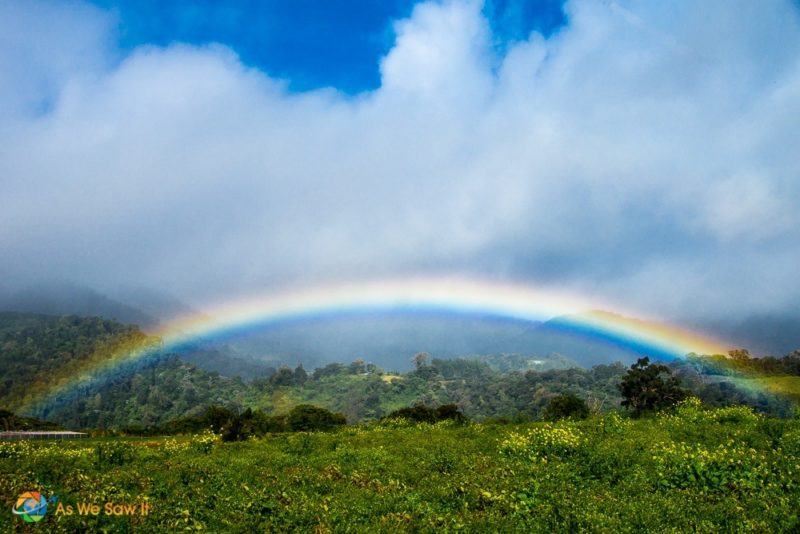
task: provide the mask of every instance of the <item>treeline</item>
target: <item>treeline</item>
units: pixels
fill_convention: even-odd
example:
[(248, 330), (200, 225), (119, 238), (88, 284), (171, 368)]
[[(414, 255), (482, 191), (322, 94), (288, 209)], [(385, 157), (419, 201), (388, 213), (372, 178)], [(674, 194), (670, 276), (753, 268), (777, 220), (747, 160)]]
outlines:
[[(510, 356), (452, 359), (434, 359), (419, 353), (413, 371), (401, 374), (389, 373), (359, 358), (349, 364), (334, 363), (308, 371), (301, 367), (282, 367), (267, 377), (247, 382), (197, 368), (173, 355), (163, 355), (136, 368), (124, 370), (98, 386), (88, 386), (60, 402), (25, 414), (73, 428), (121, 428), (135, 424), (144, 429), (156, 428), (176, 419), (201, 417), (206, 406), (218, 406), (239, 415), (249, 408), (264, 414), (287, 414), (297, 405), (314, 405), (345, 416), (348, 421), (379, 420), (404, 407), (456, 405), (466, 417), (477, 420), (490, 418), (539, 419), (556, 396), (573, 395), (583, 400), (591, 411), (600, 412), (618, 408), (623, 399), (618, 386), (627, 370), (623, 364), (597, 365), (590, 369), (512, 370), (515, 366), (531, 366), (531, 357)], [(0, 405), (13, 410), (19, 405), (19, 399), (45, 385), (49, 376), (63, 376), (69, 369), (78, 369), (94, 351), (146, 338), (136, 328), (94, 318), (58, 317), (0, 313)], [(754, 358), (740, 350), (727, 357), (690, 357), (667, 364), (682, 388), (701, 398), (709, 406), (745, 404), (767, 414), (786, 415), (792, 412), (791, 400), (759, 390), (738, 387), (736, 377), (784, 375), (800, 376), (800, 352), (781, 358)], [(259, 428), (280, 425), (280, 421), (267, 422), (255, 415), (252, 424)]]
[(334, 413), (326, 409), (310, 405), (298, 405), (285, 415), (269, 415), (260, 410), (247, 409), (239, 413), (221, 406), (209, 406), (201, 415), (176, 418), (161, 425), (145, 427), (138, 425), (129, 425), (121, 429), (123, 433), (129, 435), (163, 435), (190, 434), (208, 430), (221, 435), (223, 441), (239, 441), (256, 436), (262, 436), (268, 433), (310, 431), (327, 431), (346, 424), (346, 419), (342, 414)]
[(7, 410), (0, 409), (0, 431), (30, 431), (53, 430), (58, 430), (62, 428), (60, 425), (52, 422), (40, 420), (35, 418), (19, 416)]
[[(223, 441), (240, 441), (253, 437), (260, 437), (270, 433), (319, 431), (329, 431), (347, 424), (346, 416), (316, 406), (304, 404), (295, 407), (285, 415), (269, 415), (260, 410), (247, 409), (239, 413), (220, 406), (208, 406), (201, 415), (176, 418), (161, 425), (146, 427), (139, 425), (130, 425), (121, 429), (122, 434), (134, 436), (147, 436), (193, 434), (208, 430), (220, 435)], [(402, 419), (415, 422), (433, 423), (444, 421), (467, 422), (468, 418), (454, 404), (430, 407), (419, 404), (411, 407), (402, 408), (391, 413), (382, 419)]]
[[(352, 422), (381, 419), (402, 408), (421, 404), (426, 406), (457, 405), (466, 416), (475, 420), (504, 418), (519, 420), (540, 419), (554, 397), (571, 394), (584, 400), (591, 411), (607, 411), (619, 407), (623, 399), (618, 387), (627, 369), (621, 364), (595, 366), (591, 369), (568, 369), (501, 373), (481, 362), (469, 359), (441, 360), (434, 359), (403, 375), (396, 375), (356, 362), (350, 365), (332, 364), (307, 373), (302, 367), (281, 369), (269, 378), (248, 382), (203, 371), (174, 357), (129, 375), (119, 377), (46, 413), (31, 414), (53, 420), (72, 428), (119, 428), (135, 424), (145, 428), (154, 428), (180, 418), (199, 417), (204, 406), (220, 406), (234, 413), (243, 413), (248, 407), (266, 414), (288, 413), (294, 406), (308, 404), (342, 414)], [(682, 387), (710, 406), (748, 405), (763, 413), (786, 416), (793, 410), (788, 399), (762, 391), (741, 388), (721, 375), (703, 375), (688, 362), (673, 362), (668, 366)], [(275, 428), (281, 421), (266, 422), (256, 415), (253, 424), (260, 428)]]
[[(208, 430), (220, 435), (224, 441), (239, 441), (272, 433), (331, 430), (348, 423), (345, 415), (312, 404), (299, 404), (283, 415), (270, 415), (262, 410), (249, 408), (238, 410), (212, 404), (197, 414), (175, 417), (163, 423), (151, 425), (131, 424), (124, 426), (121, 431), (128, 435), (161, 435), (192, 434)], [(619, 405), (635, 417), (668, 409), (689, 396), (698, 396), (697, 391), (683, 386), (688, 383), (684, 374), (691, 364), (685, 362), (671, 366), (641, 358), (624, 371), (614, 386), (620, 399)], [(463, 423), (469, 420), (459, 405), (452, 403), (437, 406), (418, 402), (413, 405), (391, 411), (380, 419), (400, 419), (425, 423), (435, 423), (448, 420)], [(586, 396), (567, 392), (550, 396), (536, 419), (555, 420), (564, 418), (581, 419), (588, 417), (590, 413), (603, 411), (601, 406), (588, 404)], [(29, 418), (21, 418), (8, 411), (0, 410), (0, 428), (15, 429), (51, 428), (56, 426)], [(451, 378), (458, 375), (452, 361), (443, 362), (443, 368), (437, 371), (435, 360), (429, 365), (419, 360), (417, 368), (411, 375), (425, 376), (429, 379), (440, 377), (442, 369)], [(336, 366), (337, 373), (330, 373), (331, 367), (322, 373), (326, 380), (336, 382), (336, 377), (369, 374), (360, 372), (352, 373), (347, 366)], [(464, 368), (482, 376), (483, 370), (472, 362), (465, 362)], [(704, 400), (701, 395), (700, 399), (705, 405), (714, 406), (715, 399)], [(515, 418), (534, 419), (518, 411)], [(505, 416), (491, 418), (496, 422), (509, 421)], [(295, 384), (282, 385), (272, 384), (273, 387), (291, 387)], [(304, 384), (316, 379), (306, 376)], [(592, 369), (596, 373), (609, 369)], [(734, 404), (729, 397), (725, 405)], [(298, 376), (298, 367), (291, 375)]]
[(299, 367), (294, 369), (284, 368), (270, 378), (253, 382), (253, 404), (269, 411), (279, 410), (286, 399), (323, 406), (345, 414), (349, 420), (379, 419), (404, 406), (457, 404), (470, 418), (511, 417), (522, 415), (528, 418), (536, 418), (554, 395), (571, 393), (581, 395), (597, 410), (609, 409), (618, 405), (620, 398), (616, 386), (626, 368), (621, 364), (595, 366), (591, 369), (572, 368), (545, 371), (501, 372), (494, 369), (486, 362), (475, 359), (421, 360), (413, 371), (399, 375), (386, 372), (357, 360), (349, 365), (331, 364), (308, 373)]
[(748, 351), (743, 349), (731, 350), (728, 355), (701, 356), (693, 354), (688, 355), (684, 363), (694, 368), (698, 373), (706, 375), (721, 375), (725, 376), (738, 375), (751, 376), (755, 375), (774, 376), (781, 375), (800, 376), (800, 349), (782, 357), (767, 356), (763, 357), (752, 357)]

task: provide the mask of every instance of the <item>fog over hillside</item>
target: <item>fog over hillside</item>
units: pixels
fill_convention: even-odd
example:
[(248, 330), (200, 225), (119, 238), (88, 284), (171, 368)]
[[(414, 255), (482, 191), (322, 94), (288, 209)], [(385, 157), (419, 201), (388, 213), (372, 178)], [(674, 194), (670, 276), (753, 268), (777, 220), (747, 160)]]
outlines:
[[(229, 364), (244, 369), (243, 374), (258, 374), (259, 366), (253, 360), (272, 366), (304, 364), (308, 369), (331, 362), (348, 362), (360, 357), (388, 369), (409, 370), (411, 356), (418, 352), (427, 352), (438, 358), (510, 353), (540, 356), (560, 354), (583, 366), (616, 361), (629, 362), (638, 354), (609, 343), (570, 335), (542, 323), (509, 320), (490, 316), (468, 316), (441, 314), (417, 315), (387, 312), (328, 318), (261, 328), (223, 341), (198, 344), (199, 353), (191, 355), (192, 361), (202, 365), (205, 357), (209, 361), (205, 368), (222, 370), (226, 358), (233, 358)], [(199, 313), (177, 298), (147, 289), (120, 289), (112, 298), (92, 289), (74, 284), (51, 282), (16, 291), (0, 293), (0, 310), (62, 315), (98, 316), (140, 326), (147, 332), (178, 318)], [(742, 320), (736, 319), (687, 325), (760, 355), (783, 355), (800, 347), (800, 312), (796, 315), (761, 315)]]

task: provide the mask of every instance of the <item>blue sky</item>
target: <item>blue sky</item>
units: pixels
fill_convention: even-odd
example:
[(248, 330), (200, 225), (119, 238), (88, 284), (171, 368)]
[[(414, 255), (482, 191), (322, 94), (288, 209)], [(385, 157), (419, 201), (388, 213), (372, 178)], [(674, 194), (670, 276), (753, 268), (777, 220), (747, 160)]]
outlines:
[[(300, 91), (330, 86), (351, 94), (379, 87), (379, 61), (394, 44), (393, 21), (409, 17), (416, 2), (412, 0), (240, 0), (236, 1), (192, 0), (95, 0), (94, 4), (105, 9), (114, 10), (119, 18), (120, 46), (124, 52), (143, 44), (167, 45), (177, 41), (194, 44), (222, 43), (235, 50), (245, 64), (255, 67), (275, 77), (287, 79), (290, 89)], [(501, 51), (511, 42), (526, 39), (532, 30), (548, 36), (565, 23), (561, 0), (488, 0), (483, 10), (491, 25), (496, 47)]]

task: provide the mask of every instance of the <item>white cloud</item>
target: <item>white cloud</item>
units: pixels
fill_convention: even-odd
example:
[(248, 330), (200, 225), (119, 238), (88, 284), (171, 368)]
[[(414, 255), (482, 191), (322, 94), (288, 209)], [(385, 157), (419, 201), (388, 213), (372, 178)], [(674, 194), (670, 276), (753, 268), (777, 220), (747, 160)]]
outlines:
[[(632, 306), (674, 315), (712, 315), (718, 305), (728, 314), (782, 307), (800, 297), (800, 282), (793, 267), (800, 263), (800, 159), (795, 143), (800, 136), (800, 31), (797, 8), (789, 2), (599, 2), (580, 0), (568, 3), (569, 24), (548, 40), (534, 33), (529, 40), (509, 46), (504, 57), (494, 57), (489, 26), (476, 2), (419, 4), (409, 19), (396, 23), (397, 43), (381, 63), (382, 87), (353, 99), (331, 89), (291, 95), (280, 82), (241, 64), (232, 50), (222, 46), (142, 47), (119, 61), (108, 34), (115, 21), (107, 14), (81, 4), (3, 3), (0, 49), (2, 72), (0, 130), (0, 268), (12, 282), (55, 276), (101, 286), (128, 284), (166, 288), (194, 301), (271, 287), (282, 281), (434, 271), (476, 272), (566, 285)], [(5, 33), (28, 23), (38, 31)]]
[(107, 55), (110, 43), (109, 35), (115, 21), (105, 13), (87, 4), (46, 2), (1, 2), (0, 7), (0, 112), (0, 119), (19, 113), (36, 113), (46, 110), (63, 87), (65, 80), (93, 71), (109, 63), (110, 59)]

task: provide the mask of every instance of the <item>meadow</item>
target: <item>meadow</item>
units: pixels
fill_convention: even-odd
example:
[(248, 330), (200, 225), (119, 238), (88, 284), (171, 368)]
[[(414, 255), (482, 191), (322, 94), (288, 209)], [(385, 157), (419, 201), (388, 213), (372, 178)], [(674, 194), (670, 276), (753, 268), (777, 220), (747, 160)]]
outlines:
[[(58, 443), (0, 442), (0, 492), (7, 513), (0, 514), (0, 530), (73, 532), (91, 530), (152, 532), (198, 530), (218, 532), (297, 531), (323, 532), (430, 531), (622, 532), (645, 531), (796, 531), (800, 526), (800, 420), (767, 418), (744, 407), (706, 409), (691, 398), (673, 410), (635, 420), (616, 412), (592, 416), (585, 420), (515, 424), (499, 422), (465, 423), (446, 421), (432, 424), (393, 420), (346, 426), (331, 432), (276, 433), (242, 442), (224, 443), (210, 433), (166, 438), (107, 438)], [(150, 512), (147, 516), (57, 515), (52, 506), (41, 523), (27, 526), (9, 512), (15, 496), (30, 489), (57, 495), (64, 505), (81, 502), (150, 503)]]

